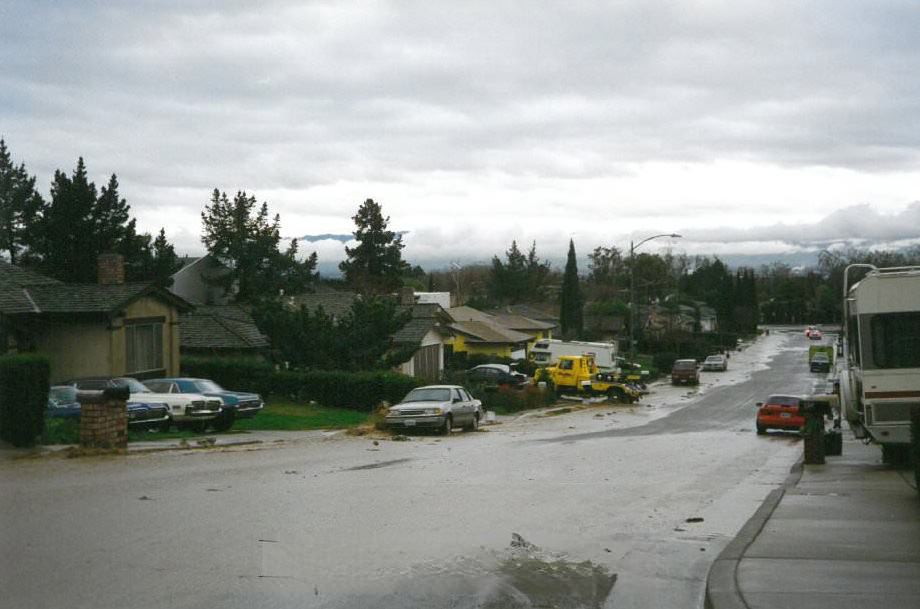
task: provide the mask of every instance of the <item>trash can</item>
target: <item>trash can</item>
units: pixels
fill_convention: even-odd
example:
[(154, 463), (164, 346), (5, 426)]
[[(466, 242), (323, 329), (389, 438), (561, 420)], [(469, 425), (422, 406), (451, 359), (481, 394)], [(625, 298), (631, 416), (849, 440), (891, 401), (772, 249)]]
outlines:
[(821, 404), (809, 401), (803, 401), (801, 408), (805, 419), (804, 436), (804, 463), (809, 465), (826, 464), (825, 453), (824, 422), (825, 410)]
[(824, 431), (824, 451), (826, 456), (838, 456), (842, 455), (842, 432), (838, 429)]

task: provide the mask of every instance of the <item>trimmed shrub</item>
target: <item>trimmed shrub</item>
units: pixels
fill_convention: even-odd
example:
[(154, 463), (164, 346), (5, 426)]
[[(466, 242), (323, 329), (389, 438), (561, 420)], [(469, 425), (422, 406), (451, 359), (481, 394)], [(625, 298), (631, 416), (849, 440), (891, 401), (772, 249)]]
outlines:
[(469, 388), (473, 395), (482, 401), (483, 410), (490, 410), (502, 414), (506, 414), (545, 407), (554, 404), (557, 398), (554, 390), (549, 387), (542, 389), (534, 385), (528, 385), (521, 389), (514, 389), (504, 386), (500, 387), (488, 386), (477, 389)]
[(654, 354), (652, 361), (653, 366), (658, 370), (664, 372), (670, 372), (673, 366), (675, 360), (679, 359), (679, 355), (675, 352), (666, 351), (664, 352), (659, 352)]
[(49, 389), (50, 364), (46, 357), (28, 354), (0, 357), (0, 437), (18, 447), (32, 446), (43, 431), (45, 409), (46, 411)]
[(352, 372), (312, 370), (275, 370), (267, 363), (250, 360), (215, 358), (189, 357), (182, 360), (183, 374), (195, 377), (208, 378), (231, 390), (255, 391), (266, 397), (271, 396), (288, 398), (297, 401), (314, 401), (324, 406), (346, 408), (369, 412), (382, 401), (394, 403), (402, 399), (412, 388), (425, 384), (418, 379), (397, 373), (385, 371)]

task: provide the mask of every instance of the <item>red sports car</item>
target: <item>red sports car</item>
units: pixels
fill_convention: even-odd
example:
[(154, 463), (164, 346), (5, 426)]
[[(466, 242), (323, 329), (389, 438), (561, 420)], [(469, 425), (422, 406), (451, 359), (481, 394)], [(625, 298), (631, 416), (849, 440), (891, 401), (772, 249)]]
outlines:
[(757, 404), (758, 408), (756, 416), (756, 428), (757, 434), (765, 434), (768, 429), (794, 430), (798, 431), (804, 427), (806, 421), (800, 409), (802, 398), (798, 396), (772, 395), (765, 402)]

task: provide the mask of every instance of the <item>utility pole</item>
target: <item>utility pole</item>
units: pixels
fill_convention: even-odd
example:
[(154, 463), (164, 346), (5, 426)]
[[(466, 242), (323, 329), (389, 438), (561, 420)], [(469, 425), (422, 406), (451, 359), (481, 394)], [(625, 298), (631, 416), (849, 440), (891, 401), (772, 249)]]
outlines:
[(629, 348), (630, 364), (635, 360), (635, 332), (636, 318), (635, 285), (635, 250), (647, 242), (655, 239), (664, 237), (675, 238), (681, 238), (682, 236), (675, 233), (669, 234), (659, 234), (644, 239), (637, 243), (630, 241), (630, 308)]

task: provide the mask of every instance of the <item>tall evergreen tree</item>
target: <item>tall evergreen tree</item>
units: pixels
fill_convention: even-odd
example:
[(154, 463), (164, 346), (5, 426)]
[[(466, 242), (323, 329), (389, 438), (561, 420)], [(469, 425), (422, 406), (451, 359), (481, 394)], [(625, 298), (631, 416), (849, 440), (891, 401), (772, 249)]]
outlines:
[(229, 292), (235, 291), (235, 301), (256, 304), (276, 298), (282, 291), (288, 294), (302, 292), (315, 277), (317, 258), (315, 252), (305, 260), (297, 260), (297, 240), (292, 240), (285, 251), (281, 251), (280, 216), (270, 217), (267, 203), (258, 204), (256, 197), (239, 190), (231, 202), (225, 192), (214, 189), (210, 203), (201, 214), (203, 225), (202, 241), (209, 253), (229, 267), (230, 272), (215, 281)]
[(346, 260), (342, 261), (339, 266), (347, 282), (356, 291), (367, 294), (383, 294), (397, 291), (402, 285), (402, 275), (409, 265), (401, 259), (404, 246), (401, 236), (388, 229), (390, 218), (383, 216), (381, 205), (372, 199), (367, 199), (359, 208), (356, 215), (352, 217), (357, 228), (353, 233), (358, 245), (354, 247), (346, 247)]
[(583, 332), (583, 300), (578, 276), (577, 261), (573, 239), (570, 242), (563, 279), (560, 308), (560, 322), (562, 334), (566, 337), (577, 337)]
[(32, 236), (30, 230), (34, 224), (34, 220), (43, 203), (42, 198), (35, 188), (35, 177), (28, 174), (24, 164), (15, 167), (4, 139), (0, 138), (0, 252), (5, 252), (13, 264), (19, 263), (20, 252), (28, 246)]

